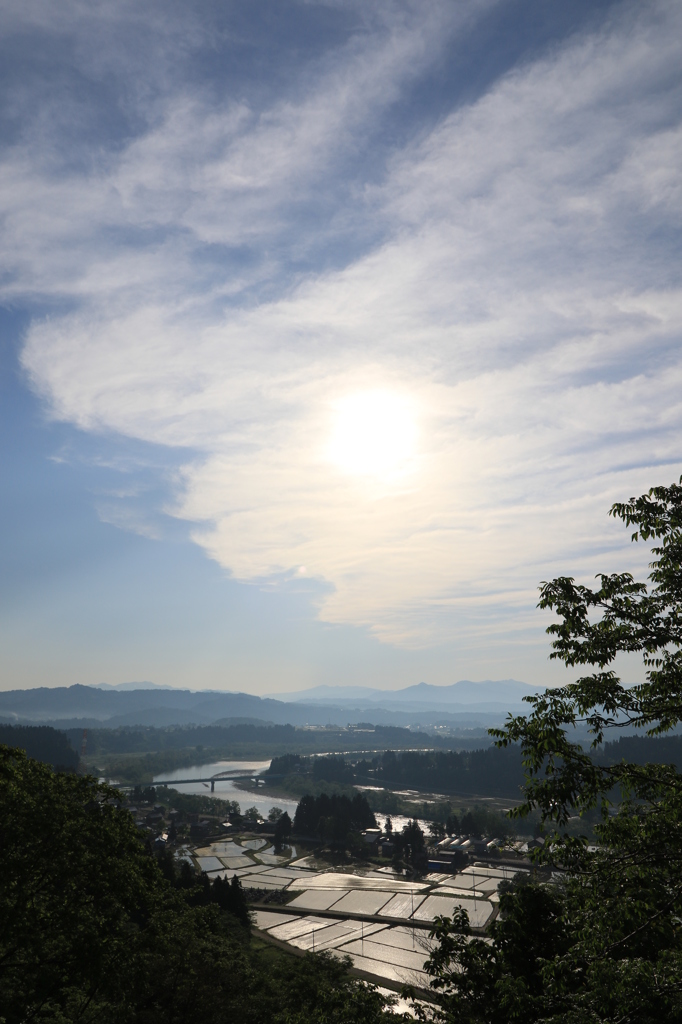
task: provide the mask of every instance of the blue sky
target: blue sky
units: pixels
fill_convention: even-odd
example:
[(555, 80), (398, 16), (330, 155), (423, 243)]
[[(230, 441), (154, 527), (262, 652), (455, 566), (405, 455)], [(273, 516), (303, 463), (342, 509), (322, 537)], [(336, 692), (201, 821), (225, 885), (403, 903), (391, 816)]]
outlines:
[(611, 503), (681, 476), (680, 238), (682, 143), (682, 10), (678, 3), (441, 2), (60, 3), (5, 4), (0, 45), (0, 204), (0, 390), (2, 433), (1, 687), (139, 681), (274, 693), (327, 682), (392, 686), (514, 676), (536, 684), (565, 681), (563, 670), (547, 662), (546, 618), (535, 609), (538, 581), (567, 573), (587, 580), (599, 570), (644, 570), (648, 558), (606, 514)]

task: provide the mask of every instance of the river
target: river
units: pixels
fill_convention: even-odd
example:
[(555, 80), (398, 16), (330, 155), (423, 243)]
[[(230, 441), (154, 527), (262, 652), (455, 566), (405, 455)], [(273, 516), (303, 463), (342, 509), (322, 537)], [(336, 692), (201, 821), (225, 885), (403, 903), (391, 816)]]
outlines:
[[(179, 792), (204, 795), (224, 800), (235, 800), (239, 803), (242, 814), (248, 807), (255, 806), (265, 819), (271, 807), (276, 806), (288, 812), (292, 821), (299, 801), (274, 795), (265, 796), (263, 787), (246, 790), (238, 788), (231, 779), (216, 781), (214, 793), (210, 792), (210, 784), (200, 782), (184, 784), (177, 787)], [(154, 778), (154, 783), (161, 779), (172, 788), (174, 779), (208, 778), (221, 772), (230, 771), (242, 774), (253, 774), (254, 779), (270, 766), (270, 760), (258, 761), (238, 761), (226, 760), (163, 773)], [(401, 815), (391, 815), (394, 831), (398, 832), (407, 824), (410, 819)], [(375, 816), (379, 827), (384, 828), (387, 815), (377, 812)], [(419, 819), (420, 825), (425, 832), (428, 828), (428, 823)], [(361, 787), (367, 789), (375, 787)]]
[[(215, 791), (211, 793), (210, 784), (200, 782), (183, 784), (177, 787), (178, 792), (203, 795), (224, 800), (237, 800), (243, 813), (249, 807), (255, 806), (265, 819), (271, 807), (276, 806), (288, 812), (293, 821), (298, 801), (271, 795), (264, 797), (264, 788), (260, 787), (248, 791), (237, 787), (231, 779), (215, 781)], [(154, 778), (155, 785), (160, 779), (172, 788), (174, 780), (179, 779), (208, 778), (221, 772), (230, 771), (243, 774), (252, 774), (255, 778), (269, 767), (271, 760), (259, 761), (237, 761), (227, 760), (184, 768), (162, 773)]]

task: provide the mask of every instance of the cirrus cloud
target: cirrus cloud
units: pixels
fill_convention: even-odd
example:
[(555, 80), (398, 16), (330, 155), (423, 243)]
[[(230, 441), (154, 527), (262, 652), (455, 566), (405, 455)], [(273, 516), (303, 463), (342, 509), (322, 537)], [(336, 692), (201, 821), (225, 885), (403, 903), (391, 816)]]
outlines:
[[(6, 155), (6, 297), (48, 296), (71, 307), (31, 323), (22, 363), (55, 415), (88, 431), (109, 431), (187, 451), (170, 513), (193, 524), (193, 539), (237, 579), (254, 582), (305, 572), (326, 582), (318, 612), (325, 621), (362, 625), (390, 643), (420, 647), (455, 635), (475, 644), (528, 627), (537, 580), (570, 568), (584, 574), (622, 563), (622, 537), (603, 515), (609, 503), (681, 472), (682, 299), (679, 270), (682, 144), (679, 44), (682, 15), (674, 3), (618, 7), (608, 20), (496, 79), (485, 92), (399, 145), (381, 147), (377, 140), (382, 114), (429, 65), (443, 41), (465, 33), (490, 4), (434, 5), (388, 5), (386, 18), (336, 49), (325, 66), (309, 69), (296, 90), (259, 111), (243, 98), (215, 104), (181, 82), (146, 130), (86, 171), (56, 174), (34, 161), (31, 140)], [(328, 456), (338, 404), (377, 391), (409, 404), (417, 441), (399, 473), (353, 475)], [(357, 155), (375, 152), (380, 168)]]

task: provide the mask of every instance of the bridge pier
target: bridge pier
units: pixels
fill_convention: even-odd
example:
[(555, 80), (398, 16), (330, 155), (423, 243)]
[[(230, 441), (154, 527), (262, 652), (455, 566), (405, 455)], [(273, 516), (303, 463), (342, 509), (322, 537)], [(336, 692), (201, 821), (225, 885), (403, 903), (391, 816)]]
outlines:
[(213, 779), (211, 780), (210, 789), (212, 793), (214, 792), (215, 782)]

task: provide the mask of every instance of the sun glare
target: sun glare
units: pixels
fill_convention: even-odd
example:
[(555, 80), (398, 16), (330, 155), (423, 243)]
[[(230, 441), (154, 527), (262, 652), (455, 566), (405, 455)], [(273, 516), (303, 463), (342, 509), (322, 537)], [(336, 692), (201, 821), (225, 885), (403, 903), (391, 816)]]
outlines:
[(329, 452), (332, 461), (346, 472), (362, 475), (375, 475), (380, 476), (400, 471), (414, 451), (416, 436), (416, 429), (411, 404), (407, 399), (397, 394), (380, 391), (374, 391), (350, 395), (338, 403)]

